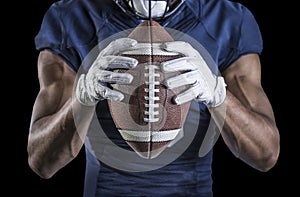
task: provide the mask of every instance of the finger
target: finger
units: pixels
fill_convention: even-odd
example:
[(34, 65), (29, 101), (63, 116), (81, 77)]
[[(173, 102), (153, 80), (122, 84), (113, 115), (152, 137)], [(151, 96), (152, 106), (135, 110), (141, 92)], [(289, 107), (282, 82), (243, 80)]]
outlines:
[(110, 99), (116, 101), (122, 101), (124, 99), (124, 95), (120, 92), (113, 90), (105, 86), (101, 85), (101, 83), (97, 83), (99, 84), (95, 86), (95, 91), (99, 98), (99, 96), (102, 97), (98, 99)]
[(180, 105), (184, 103), (188, 102), (194, 99), (200, 94), (201, 94), (201, 90), (198, 85), (194, 85), (196, 86), (193, 86), (187, 90), (177, 95), (173, 98), (173, 101), (176, 103), (174, 104)]
[[(190, 72), (191, 75), (194, 73), (198, 73), (198, 78), (202, 77), (204, 81), (206, 81), (211, 84), (212, 84), (212, 87), (215, 83), (215, 76), (207, 65), (205, 61), (201, 58), (187, 57), (182, 57), (184, 58), (180, 58), (172, 60), (171, 60), (161, 63), (160, 67), (162, 72), (167, 73), (185, 71), (194, 71), (196, 72)], [(180, 78), (178, 75), (178, 81)], [(191, 78), (192, 81), (195, 78)], [(199, 71), (197, 72), (196, 71), (197, 69)], [(184, 77), (184, 76), (185, 75), (181, 76)], [(189, 77), (191, 77), (190, 76), (186, 76)], [(197, 76), (192, 76), (195, 77)]]
[(176, 41), (172, 42), (168, 42), (164, 43), (163, 47), (166, 51), (173, 52), (177, 52), (182, 54), (187, 57), (201, 57), (198, 51), (192, 47), (189, 43), (182, 41)]
[(112, 69), (131, 69), (136, 67), (138, 63), (138, 59), (137, 61), (135, 58), (119, 56), (108, 56), (106, 57), (105, 57), (107, 62), (108, 62), (107, 68)]
[(196, 67), (192, 62), (194, 58), (188, 57), (184, 57), (176, 59), (175, 59), (164, 62), (161, 63), (160, 67), (162, 72), (167, 73), (179, 71), (184, 71), (193, 70), (197, 69), (197, 65)]
[(110, 71), (102, 70), (97, 71), (99, 72), (95, 72), (94, 77), (95, 75), (95, 80), (98, 82), (112, 83), (123, 84), (130, 84), (132, 82), (133, 78), (133, 77), (131, 74), (127, 73), (119, 73)]
[(121, 38), (116, 40), (115, 40), (110, 43), (107, 47), (100, 52), (99, 56), (116, 55), (122, 51), (127, 50), (132, 47), (136, 45), (137, 43), (137, 41), (133, 39), (129, 38)]
[(101, 69), (131, 69), (136, 67), (138, 63), (139, 62), (135, 59), (130, 57), (116, 56), (107, 56), (99, 58), (95, 61), (93, 67), (97, 67)]
[(210, 98), (206, 95), (205, 97), (205, 94), (201, 93), (203, 94), (200, 94), (194, 99), (198, 102), (205, 102)]
[(169, 78), (163, 81), (163, 83), (166, 87), (171, 89), (174, 88), (179, 87), (184, 85), (195, 84), (199, 78), (199, 72), (197, 71), (189, 71), (191, 72), (184, 73), (174, 77)]

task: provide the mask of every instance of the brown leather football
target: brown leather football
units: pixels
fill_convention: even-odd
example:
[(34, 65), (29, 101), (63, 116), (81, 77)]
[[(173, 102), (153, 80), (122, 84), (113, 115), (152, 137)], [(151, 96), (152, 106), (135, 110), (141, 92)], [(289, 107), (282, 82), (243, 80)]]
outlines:
[(115, 72), (127, 72), (133, 75), (133, 82), (129, 85), (112, 84), (112, 88), (121, 92), (126, 96), (122, 102), (108, 101), (111, 114), (117, 128), (123, 138), (134, 151), (143, 158), (151, 159), (157, 157), (177, 135), (182, 127), (187, 115), (190, 103), (186, 103), (182, 105), (177, 105), (172, 102), (172, 97), (186, 89), (186, 87), (180, 87), (172, 89), (167, 89), (162, 83), (164, 79), (180, 74), (178, 73), (163, 73), (160, 69), (160, 63), (169, 60), (181, 57), (179, 53), (169, 52), (162, 49), (162, 44), (173, 40), (169, 33), (158, 23), (154, 21), (144, 21), (132, 31), (128, 37), (137, 40), (138, 44), (132, 49), (124, 52), (120, 55), (136, 58), (139, 63), (135, 69), (127, 70), (115, 70)]

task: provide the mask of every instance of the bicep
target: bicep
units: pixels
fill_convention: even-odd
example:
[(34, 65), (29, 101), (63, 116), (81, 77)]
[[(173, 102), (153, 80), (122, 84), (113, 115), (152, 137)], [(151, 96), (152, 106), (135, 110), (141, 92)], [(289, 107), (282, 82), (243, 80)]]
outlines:
[(73, 84), (75, 79), (75, 72), (71, 70), (67, 64), (58, 56), (48, 51), (42, 51), (39, 56), (38, 61), (38, 76), (40, 85), (40, 89), (35, 101), (32, 116), (32, 122), (42, 118), (56, 113), (72, 95), (73, 88)]
[(274, 119), (272, 108), (270, 104), (267, 96), (265, 93), (261, 84), (261, 66), (259, 56), (256, 54), (248, 54), (243, 56), (242, 56), (229, 67), (222, 73), (226, 82), (228, 91), (229, 91), (247, 108), (251, 110), (256, 113), (260, 113), (262, 115), (269, 117), (270, 119)]

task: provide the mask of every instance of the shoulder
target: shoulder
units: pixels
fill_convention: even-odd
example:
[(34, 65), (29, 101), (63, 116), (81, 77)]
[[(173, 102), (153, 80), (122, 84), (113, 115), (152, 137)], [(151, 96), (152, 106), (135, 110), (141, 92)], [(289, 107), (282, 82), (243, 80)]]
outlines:
[(76, 7), (80, 7), (78, 6), (81, 5), (82, 0), (57, 0), (59, 1), (55, 1), (50, 7), (49, 10), (52, 11), (50, 10), (65, 11), (67, 9), (69, 9), (69, 11)]
[[(216, 8), (229, 10), (231, 11), (235, 11), (239, 12), (240, 11), (245, 7), (242, 3), (238, 2), (236, 2), (228, 0), (200, 0), (202, 6), (205, 7), (214, 7), (216, 10)], [(189, 1), (194, 1), (192, 0), (186, 0)]]
[(110, 0), (59, 0), (51, 5), (47, 11), (44, 18), (43, 24), (44, 28), (47, 32), (52, 31), (57, 34), (64, 35), (68, 35), (70, 39), (77, 39), (78, 35), (81, 38), (83, 35), (85, 42), (89, 42), (94, 35), (95, 31), (98, 31), (105, 22), (108, 14), (112, 12), (111, 10), (115, 8), (114, 2)]
[(238, 2), (234, 2), (229, 0), (184, 0), (185, 4), (196, 14), (199, 15), (200, 18), (206, 15), (206, 14), (220, 12), (219, 15), (229, 13), (238, 15), (242, 13), (244, 9), (247, 9), (244, 5)]
[(219, 40), (219, 39), (231, 41), (232, 44), (237, 44), (238, 40), (239, 40), (242, 29), (245, 24), (250, 22), (248, 21), (253, 21), (255, 24), (255, 20), (249, 9), (242, 4), (237, 2), (233, 2), (228, 0), (201, 0), (202, 4), (201, 5), (201, 14), (200, 19), (202, 23), (207, 31), (214, 39)]
[(97, 5), (112, 4), (111, 1), (107, 0), (57, 0), (59, 1), (55, 1), (51, 6), (51, 7), (63, 9), (68, 8), (82, 7), (91, 5), (92, 6)]
[(48, 11), (49, 12), (56, 12), (62, 19), (70, 17), (85, 17), (89, 15), (97, 15), (101, 16), (104, 12), (108, 12), (115, 8), (115, 4), (113, 1), (109, 0), (61, 0), (54, 2), (50, 7)]
[(212, 17), (214, 16), (215, 18), (220, 20), (233, 22), (237, 23), (242, 20), (242, 18), (245, 12), (249, 12), (248, 8), (246, 7), (242, 4), (237, 2), (233, 2), (228, 0), (200, 0), (202, 1), (201, 8), (201, 18), (204, 19), (208, 17)]
[(247, 7), (240, 3), (227, 0), (184, 0), (187, 6), (198, 18), (198, 20), (205, 29), (209, 35), (213, 38), (217, 40), (221, 37), (226, 39), (226, 37), (239, 37), (243, 23), (247, 22), (248, 19), (253, 21), (254, 18), (251, 13)]

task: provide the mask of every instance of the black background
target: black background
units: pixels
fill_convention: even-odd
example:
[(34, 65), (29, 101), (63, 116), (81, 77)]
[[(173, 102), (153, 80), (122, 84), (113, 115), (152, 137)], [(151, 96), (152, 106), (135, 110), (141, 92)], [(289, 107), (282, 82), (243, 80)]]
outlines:
[[(291, 5), (278, 4), (273, 1), (269, 3), (257, 0), (241, 0), (240, 2), (247, 6), (255, 16), (260, 27), (264, 41), (264, 50), (261, 57), (262, 65), (262, 84), (272, 104), (281, 137), (281, 152), (277, 164), (269, 172), (260, 172), (250, 167), (232, 155), (220, 139), (215, 146), (215, 150), (213, 167), (214, 197), (235, 196), (239, 197), (248, 196), (269, 196), (278, 195), (286, 197), (297, 195), (296, 184), (298, 171), (294, 164), (297, 159), (296, 149), (297, 123), (297, 99), (296, 95), (297, 75), (296, 69), (297, 65), (297, 54), (292, 50), (297, 51), (296, 39), (294, 41), (296, 18)], [(85, 163), (83, 150), (77, 158), (62, 169), (50, 179), (46, 180), (39, 178), (27, 165), (27, 140), (32, 107), (39, 88), (36, 63), (38, 54), (34, 47), (34, 37), (38, 31), (44, 14), (53, 0), (34, 0), (29, 3), (24, 2), (15, 9), (18, 16), (4, 26), (13, 31), (6, 38), (14, 37), (8, 45), (7, 55), (4, 59), (10, 58), (9, 65), (10, 71), (6, 73), (9, 80), (5, 82), (10, 84), (7, 91), (13, 95), (15, 100), (12, 109), (11, 105), (3, 106), (10, 108), (6, 115), (11, 121), (4, 123), (8, 125), (5, 133), (9, 133), (9, 139), (4, 141), (5, 149), (3, 159), (5, 165), (4, 174), (8, 175), (6, 180), (8, 192), (13, 196), (13, 194), (22, 194), (22, 196), (65, 196), (80, 197), (83, 191), (84, 167)], [(7, 104), (9, 98), (5, 98), (3, 104)]]

